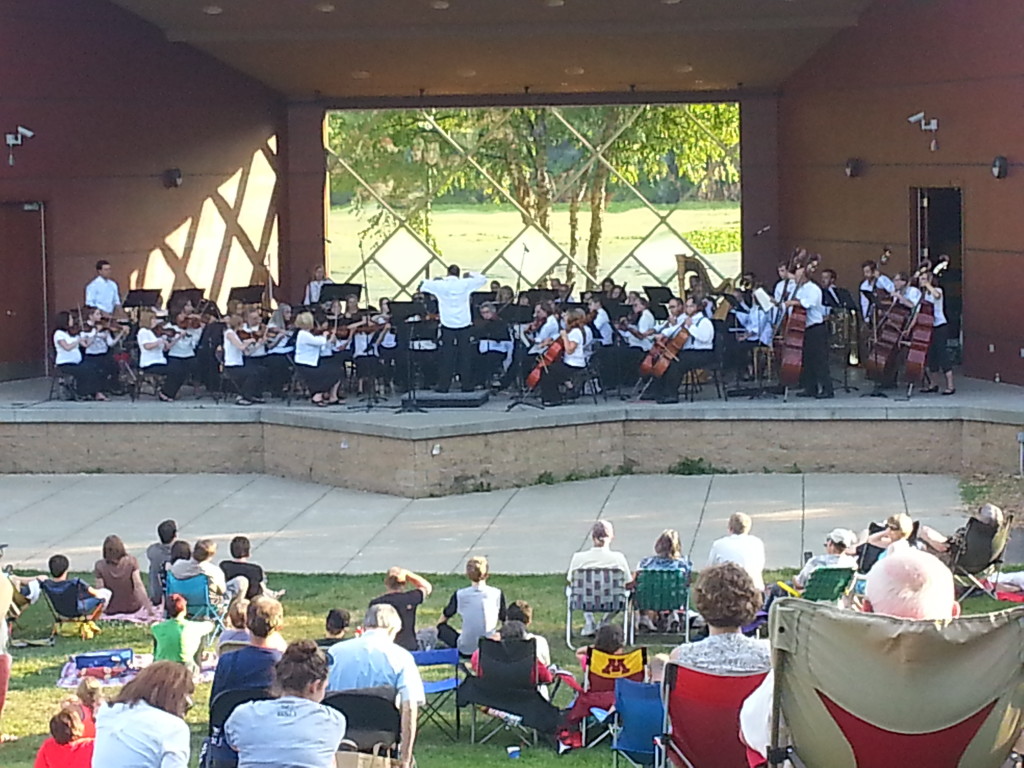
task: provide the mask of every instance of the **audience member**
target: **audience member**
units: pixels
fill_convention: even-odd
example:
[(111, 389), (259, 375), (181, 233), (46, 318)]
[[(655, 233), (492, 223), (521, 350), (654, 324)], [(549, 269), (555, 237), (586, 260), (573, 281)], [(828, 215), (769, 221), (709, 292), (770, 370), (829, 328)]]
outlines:
[(408, 768), (412, 765), (418, 709), (425, 701), (422, 679), (415, 661), (409, 651), (395, 644), (394, 640), (401, 628), (401, 619), (392, 605), (379, 604), (370, 607), (365, 616), (362, 635), (346, 642), (334, 644), (328, 651), (332, 661), (328, 684), (329, 690), (346, 690), (389, 686), (395, 688), (400, 701), (401, 723), (401, 753), (400, 768)]
[(83, 738), (95, 738), (95, 717), (98, 709), (105, 699), (100, 681), (93, 677), (84, 677), (77, 686), (75, 696), (75, 707), (79, 714), (83, 724)]
[(288, 766), (292, 768), (334, 768), (336, 753), (346, 731), (346, 719), (339, 711), (322, 705), (327, 687), (329, 667), (328, 659), (312, 640), (304, 640), (289, 644), (274, 669), (274, 699), (244, 703), (236, 708), (225, 723), (226, 742), (239, 754), (238, 768), (261, 766)]
[[(682, 556), (678, 532), (672, 529), (666, 529), (659, 536), (654, 545), (655, 554), (641, 559), (632, 577), (632, 586), (635, 586), (640, 571), (680, 571), (689, 576), (692, 569), (691, 562)], [(642, 611), (637, 619), (639, 627), (651, 631), (657, 631), (656, 621), (661, 619), (657, 611)]]
[[(504, 623), (498, 633), (497, 639), (504, 643), (509, 643), (528, 639), (525, 625), (521, 621), (509, 619)], [(538, 654), (532, 676), (534, 685), (551, 684), (554, 680), (548, 666), (541, 661)], [(470, 662), (473, 672), (478, 676), (482, 675), (479, 662), (479, 648), (472, 654)]]
[(218, 651), (223, 643), (230, 642), (240, 642), (249, 643), (251, 636), (247, 628), (247, 614), (249, 601), (243, 597), (236, 597), (229, 605), (227, 613), (227, 626), (217, 639)]
[(525, 639), (536, 639), (537, 659), (546, 666), (551, 666), (551, 656), (549, 643), (545, 637), (530, 632), (529, 627), (532, 622), (533, 612), (531, 605), (523, 600), (516, 600), (506, 609), (506, 621), (510, 622), (515, 621), (521, 622), (526, 629)]
[[(967, 525), (960, 527), (954, 533), (947, 537), (931, 527), (922, 525), (919, 531), (919, 537), (929, 550), (937, 554), (942, 561), (948, 563), (951, 555), (963, 547), (966, 539)], [(968, 516), (978, 524), (985, 526), (994, 532), (1002, 526), (1004, 521), (1004, 514), (1001, 508), (991, 503), (986, 503)]]
[(194, 672), (198, 671), (201, 661), (199, 656), (206, 637), (212, 634), (216, 627), (211, 621), (191, 621), (186, 618), (187, 602), (181, 594), (172, 594), (167, 597), (165, 604), (168, 619), (152, 626), (152, 632), (155, 642), (154, 661), (171, 661), (184, 664)]
[(582, 667), (586, 668), (586, 658), (588, 651), (592, 649), (613, 655), (619, 655), (625, 653), (625, 638), (624, 631), (621, 625), (609, 622), (598, 627), (595, 633), (593, 642), (589, 645), (577, 648), (575, 652), (580, 662)]
[(913, 532), (913, 520), (909, 515), (901, 513), (889, 516), (885, 521), (883, 530), (869, 535), (866, 530), (861, 537), (861, 541), (885, 550), (893, 544), (899, 541), (907, 541)]
[(771, 665), (771, 653), (767, 641), (748, 638), (742, 634), (741, 628), (753, 621), (763, 602), (762, 592), (756, 588), (748, 572), (736, 563), (727, 562), (707, 568), (700, 573), (693, 591), (696, 610), (705, 620), (709, 628), (709, 636), (701, 641), (677, 646), (671, 653), (671, 660), (687, 667), (712, 674), (753, 674), (767, 671)]
[(91, 768), (93, 755), (94, 739), (83, 736), (83, 724), (78, 712), (72, 707), (64, 707), (51, 718), (49, 725), (50, 737), (44, 740), (37, 753), (33, 768)]
[[(7, 650), (9, 639), (7, 617), (13, 602), (15, 588), (13, 583), (5, 573), (0, 572), (0, 718), (2, 718), (9, 681), (12, 663), (12, 659)], [(0, 744), (16, 740), (16, 737), (0, 732)], [(2, 547), (0, 547), (0, 554), (2, 554)]]
[(418, 649), (416, 634), (416, 618), (417, 608), (432, 593), (432, 586), (429, 581), (409, 570), (396, 566), (389, 569), (384, 580), (386, 593), (371, 600), (369, 605), (388, 604), (395, 608), (402, 620), (402, 627), (395, 641), (400, 646), (413, 652)]
[(112, 703), (104, 706), (98, 714), (96, 722), (97, 731), (92, 764), (97, 768), (188, 768), (191, 751), (189, 727), (183, 719), (192, 703), (191, 698), (194, 688), (192, 674), (184, 665), (160, 660), (144, 669), (122, 689)]
[(801, 570), (793, 579), (794, 585), (799, 588), (805, 587), (812, 573), (820, 568), (829, 567), (857, 568), (857, 560), (847, 552), (852, 552), (856, 541), (856, 536), (853, 531), (842, 528), (836, 528), (826, 535), (824, 546), (825, 553), (813, 557), (807, 561)]
[(748, 572), (757, 590), (764, 591), (763, 571), (766, 559), (764, 544), (761, 539), (749, 533), (752, 523), (751, 519), (746, 513), (733, 513), (728, 520), (728, 535), (713, 542), (709, 555), (707, 565), (712, 566), (727, 562), (735, 563)]
[(97, 588), (105, 588), (111, 591), (111, 596), (105, 608), (105, 614), (135, 614), (147, 606), (148, 598), (141, 576), (139, 564), (135, 557), (127, 553), (123, 542), (117, 535), (110, 535), (103, 541), (102, 558), (94, 564), (94, 577)]
[[(611, 550), (610, 546), (614, 536), (613, 526), (610, 521), (600, 520), (593, 524), (591, 531), (592, 547), (588, 550), (575, 553), (572, 557), (567, 574), (567, 580), (571, 582), (576, 571), (590, 569), (609, 569), (621, 571), (628, 582), (632, 577), (628, 562), (622, 553)], [(593, 636), (595, 632), (595, 621), (593, 613), (585, 611), (583, 636)], [(605, 616), (603, 622), (607, 622), (611, 618), (611, 614)]]
[(177, 540), (171, 545), (169, 558), (165, 566), (165, 574), (173, 565), (179, 561), (188, 561), (192, 556), (192, 550), (190, 545), (187, 541)]
[(267, 689), (271, 686), (274, 665), (281, 659), (281, 651), (274, 647), (276, 640), (271, 640), (273, 636), (279, 637), (278, 629), (283, 625), (283, 611), (280, 601), (261, 594), (249, 602), (246, 621), (251, 637), (249, 646), (225, 655), (219, 659), (210, 694), (211, 703), (222, 691), (232, 690)]
[(211, 597), (226, 597), (230, 600), (235, 594), (243, 594), (249, 585), (244, 577), (235, 576), (230, 592), (223, 572), (212, 560), (216, 553), (217, 546), (215, 542), (209, 539), (199, 539), (193, 548), (191, 557), (187, 560), (177, 560), (171, 564), (170, 571), (173, 576), (181, 581), (201, 574), (207, 576)]
[(48, 595), (55, 611), (64, 618), (74, 618), (84, 616), (94, 619), (100, 617), (112, 594), (108, 589), (91, 587), (79, 578), (68, 579), (69, 559), (60, 553), (50, 557), (48, 563), (50, 578), (41, 582), (41, 587)]
[(666, 666), (670, 660), (670, 655), (665, 653), (658, 653), (653, 655), (650, 659), (648, 667), (649, 671), (649, 682), (660, 684), (664, 681), (664, 674)]
[[(504, 596), (500, 589), (490, 586), (486, 583), (489, 576), (488, 563), (485, 557), (475, 556), (468, 559), (465, 573), (471, 584), (454, 592), (442, 613), (442, 617), (437, 627), (439, 640), (449, 647), (457, 648), (462, 655), (470, 656), (477, 647), (479, 639), (490, 635), (497, 630), (499, 621), (506, 620), (506, 609)], [(449, 620), (457, 614), (461, 617), (461, 633), (450, 626)]]
[(279, 598), (280, 594), (271, 592), (267, 589), (265, 573), (262, 567), (250, 561), (251, 544), (248, 538), (244, 536), (236, 536), (231, 541), (229, 547), (232, 559), (222, 561), (219, 565), (228, 584), (240, 576), (245, 579), (246, 588), (242, 596), (249, 600), (258, 595), (267, 593), (272, 597)]
[(338, 608), (329, 610), (325, 622), (325, 637), (317, 641), (319, 647), (326, 649), (345, 639), (345, 635), (351, 621), (351, 615), (349, 611)]
[(163, 602), (164, 592), (164, 576), (166, 565), (170, 561), (172, 547), (177, 537), (177, 523), (173, 520), (169, 519), (161, 522), (157, 527), (158, 541), (150, 545), (145, 552), (148, 560), (148, 594), (153, 605), (158, 606)]

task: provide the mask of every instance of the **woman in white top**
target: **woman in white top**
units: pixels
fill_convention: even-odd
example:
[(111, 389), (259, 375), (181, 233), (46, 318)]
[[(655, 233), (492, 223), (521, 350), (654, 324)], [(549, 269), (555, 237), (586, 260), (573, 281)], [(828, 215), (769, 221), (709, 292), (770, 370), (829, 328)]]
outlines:
[(191, 695), (194, 690), (192, 675), (185, 665), (169, 661), (158, 661), (144, 669), (126, 685), (111, 703), (102, 707), (96, 714), (96, 733), (92, 766), (116, 766), (120, 768), (188, 768), (190, 756), (190, 730), (183, 718), (192, 704)]
[(547, 406), (560, 405), (563, 400), (559, 385), (566, 383), (568, 390), (573, 388), (574, 380), (586, 367), (585, 349), (586, 337), (583, 329), (586, 323), (586, 316), (582, 309), (575, 308), (566, 313), (566, 329), (560, 331), (559, 336), (564, 349), (564, 356), (548, 366), (541, 375), (540, 386), (542, 401)]
[(254, 338), (241, 338), (239, 332), (243, 325), (243, 318), (235, 313), (226, 318), (227, 327), (224, 334), (223, 351), (223, 363), (225, 375), (234, 385), (239, 395), (235, 404), (245, 406), (264, 402), (261, 396), (263, 391), (263, 369), (256, 365), (247, 364), (246, 353), (259, 342)]
[(266, 354), (262, 361), (266, 372), (268, 391), (273, 395), (284, 396), (291, 380), (291, 368), (288, 362), (288, 355), (294, 352), (294, 334), (290, 326), (292, 318), (292, 309), (290, 305), (280, 302), (267, 323), (267, 337), (264, 343)]
[(238, 768), (255, 768), (259, 766), (287, 766), (291, 768), (334, 768), (336, 753), (346, 732), (346, 719), (340, 712), (321, 703), (327, 690), (329, 663), (327, 656), (312, 640), (302, 640), (289, 645), (274, 668), (274, 686), (279, 698), (245, 703), (236, 708), (225, 723), (224, 730), (228, 745), (239, 753)]
[(55, 351), (55, 364), (62, 373), (73, 377), (75, 384), (75, 395), (82, 398), (104, 400), (108, 399), (99, 389), (99, 378), (95, 368), (83, 363), (82, 348), (89, 343), (90, 338), (82, 334), (80, 329), (72, 325), (70, 312), (59, 312), (55, 320), (55, 331), (53, 335), (53, 343)]
[(321, 358), (325, 350), (335, 344), (333, 332), (318, 335), (312, 332), (315, 324), (312, 313), (304, 312), (299, 314), (295, 321), (295, 326), (298, 330), (295, 341), (295, 351), (294, 362), (310, 393), (312, 402), (320, 407), (340, 402), (338, 391), (341, 381), (341, 371), (334, 365), (321, 365)]
[(118, 375), (118, 367), (113, 355), (112, 349), (128, 331), (127, 326), (117, 326), (116, 334), (110, 331), (114, 321), (105, 321), (101, 309), (86, 307), (88, 317), (86, 329), (89, 339), (84, 351), (84, 363), (93, 368), (97, 377), (97, 383), (100, 391), (111, 391), (116, 387)]
[[(140, 316), (140, 327), (137, 333), (137, 340), (139, 351), (139, 368), (144, 374), (163, 375), (165, 379), (157, 393), (158, 398), (162, 401), (169, 402), (173, 401), (173, 395), (167, 392), (172, 389), (175, 395), (183, 380), (178, 378), (179, 374), (172, 373), (167, 363), (166, 353), (179, 339), (184, 332), (165, 334), (163, 330), (157, 330), (166, 322), (167, 312), (143, 312)], [(166, 381), (171, 378), (171, 387)]]
[(188, 326), (191, 322), (188, 312), (184, 308), (175, 314), (175, 320), (173, 325), (169, 326), (174, 334), (166, 353), (167, 373), (161, 391), (165, 398), (174, 399), (185, 380), (195, 372), (196, 364), (195, 352), (200, 336), (197, 329), (192, 331)]
[(932, 273), (925, 271), (920, 278), (920, 286), (923, 293), (923, 300), (932, 306), (934, 319), (931, 341), (927, 355), (928, 369), (925, 373), (923, 392), (938, 392), (939, 388), (928, 374), (941, 372), (944, 376), (946, 385), (942, 391), (942, 395), (953, 395), (955, 391), (953, 372), (947, 345), (949, 334), (948, 322), (944, 310), (944, 290), (936, 285)]
[(308, 306), (320, 303), (320, 296), (323, 285), (332, 283), (333, 281), (325, 275), (325, 269), (323, 265), (319, 265), (314, 269), (313, 278), (306, 286), (303, 303)]

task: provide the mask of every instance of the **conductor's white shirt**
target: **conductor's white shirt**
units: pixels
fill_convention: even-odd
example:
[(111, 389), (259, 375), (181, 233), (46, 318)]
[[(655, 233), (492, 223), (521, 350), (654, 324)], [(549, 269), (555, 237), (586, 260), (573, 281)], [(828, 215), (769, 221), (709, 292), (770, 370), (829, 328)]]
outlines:
[(451, 329), (461, 329), (470, 326), (472, 322), (469, 298), (471, 293), (480, 289), (487, 285), (487, 277), (471, 274), (464, 278), (450, 275), (443, 278), (425, 280), (421, 285), (420, 290), (435, 296), (438, 300), (440, 323), (443, 327)]

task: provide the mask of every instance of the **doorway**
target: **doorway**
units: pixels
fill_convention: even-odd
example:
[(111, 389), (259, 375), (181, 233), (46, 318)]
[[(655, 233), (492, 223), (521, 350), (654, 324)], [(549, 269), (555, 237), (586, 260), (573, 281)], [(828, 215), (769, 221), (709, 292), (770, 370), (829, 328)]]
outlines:
[(924, 258), (930, 258), (934, 264), (943, 253), (949, 257), (949, 267), (942, 274), (939, 281), (944, 293), (944, 307), (950, 331), (949, 337), (951, 346), (955, 345), (955, 359), (959, 361), (961, 357), (962, 343), (961, 324), (963, 299), (962, 190), (955, 187), (913, 188), (911, 192), (912, 218), (912, 252), (917, 255), (912, 270)]
[(44, 221), (44, 208), (42, 202), (0, 203), (0, 260), (5, 278), (5, 304), (0, 307), (0, 381), (45, 375), (49, 366), (48, 325), (46, 315), (46, 267)]

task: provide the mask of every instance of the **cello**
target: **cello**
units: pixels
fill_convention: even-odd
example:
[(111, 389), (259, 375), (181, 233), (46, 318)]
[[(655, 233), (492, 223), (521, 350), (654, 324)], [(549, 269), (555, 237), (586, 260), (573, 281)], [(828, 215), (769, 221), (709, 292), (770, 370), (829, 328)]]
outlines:
[(525, 382), (528, 389), (533, 390), (539, 385), (542, 375), (550, 366), (564, 356), (564, 344), (560, 336), (548, 346), (538, 360), (537, 364), (527, 377)]
[[(800, 306), (793, 307), (787, 316), (785, 300), (781, 309), (783, 316), (783, 327), (781, 337), (776, 343), (775, 355), (778, 360), (779, 381), (782, 386), (789, 388), (798, 386), (802, 375), (803, 363), (804, 334), (807, 326), (807, 310)], [(803, 249), (798, 249), (794, 254), (788, 271), (794, 274), (801, 269), (806, 270), (807, 263), (812, 257)], [(802, 280), (798, 280), (796, 287), (786, 301), (792, 300), (803, 283), (807, 282), (805, 270)]]
[(672, 338), (656, 340), (640, 365), (640, 375), (649, 377), (660, 378), (665, 374), (672, 362), (678, 359), (678, 355), (683, 348), (690, 335), (686, 327), (681, 327)]

